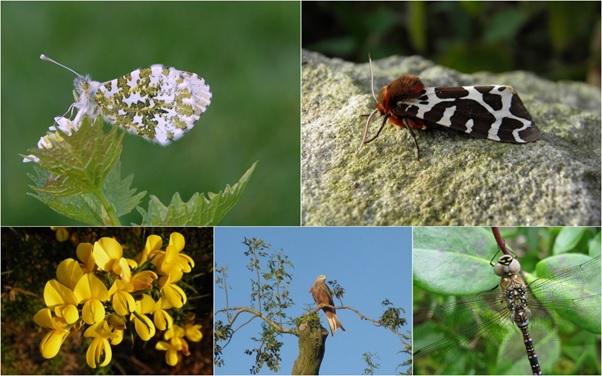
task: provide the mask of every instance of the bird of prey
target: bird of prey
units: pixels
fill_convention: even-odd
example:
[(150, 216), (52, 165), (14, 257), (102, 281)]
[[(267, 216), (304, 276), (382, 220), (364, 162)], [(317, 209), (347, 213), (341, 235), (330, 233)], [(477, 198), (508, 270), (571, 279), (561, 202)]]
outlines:
[(322, 309), (326, 316), (332, 335), (336, 332), (337, 328), (346, 331), (337, 317), (334, 307), (334, 301), (333, 303), (332, 293), (326, 283), (326, 275), (319, 275), (314, 282), (310, 290), (309, 290), (315, 302), (318, 306), (323, 305), (328, 305), (333, 307), (323, 307)]

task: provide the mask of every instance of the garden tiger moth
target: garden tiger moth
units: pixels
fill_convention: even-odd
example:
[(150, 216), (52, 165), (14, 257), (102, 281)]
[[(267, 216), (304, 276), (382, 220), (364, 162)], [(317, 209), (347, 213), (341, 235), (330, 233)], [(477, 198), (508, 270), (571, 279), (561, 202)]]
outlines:
[[(510, 85), (499, 85), (452, 87), (426, 87), (418, 77), (411, 75), (403, 75), (382, 88), (376, 97), (374, 90), (374, 78), (370, 59), (371, 84), (372, 94), (376, 102), (376, 107), (367, 118), (362, 143), (366, 144), (377, 138), (387, 121), (396, 127), (408, 129), (416, 146), (417, 156), (420, 160), (419, 147), (413, 130), (439, 126), (450, 128), (469, 134), (477, 138), (485, 138), (499, 142), (524, 143), (536, 141), (540, 133), (518, 95)], [(368, 129), (373, 116), (378, 113), (384, 118), (376, 134), (368, 139)]]

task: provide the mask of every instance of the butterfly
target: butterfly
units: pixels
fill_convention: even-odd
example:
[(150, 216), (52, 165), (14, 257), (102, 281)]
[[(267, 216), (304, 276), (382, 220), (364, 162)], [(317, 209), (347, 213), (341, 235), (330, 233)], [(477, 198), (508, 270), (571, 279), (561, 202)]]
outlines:
[(40, 59), (63, 67), (76, 75), (74, 82), (74, 102), (66, 113), (77, 111), (71, 122), (77, 129), (85, 115), (94, 121), (99, 115), (106, 121), (123, 129), (132, 134), (140, 136), (149, 141), (163, 145), (167, 145), (181, 137), (194, 126), (211, 102), (212, 95), (208, 83), (196, 74), (157, 64), (145, 68), (137, 69), (125, 75), (106, 82), (93, 81), (89, 75), (84, 76), (72, 69), (42, 54)]

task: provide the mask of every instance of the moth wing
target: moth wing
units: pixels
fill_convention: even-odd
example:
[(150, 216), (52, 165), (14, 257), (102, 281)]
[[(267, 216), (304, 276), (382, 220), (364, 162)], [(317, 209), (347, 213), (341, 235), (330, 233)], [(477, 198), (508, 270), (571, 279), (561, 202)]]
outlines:
[(519, 143), (533, 142), (539, 138), (539, 129), (534, 125), (530, 115), (518, 95), (511, 86), (503, 85), (492, 85), (490, 86), (443, 87), (434, 87), (426, 88), (424, 94), (418, 97), (398, 102), (394, 112), (399, 116), (409, 116), (424, 120), (428, 123), (451, 128), (471, 135), (478, 138), (486, 138), (496, 141)]
[(131, 133), (162, 145), (167, 145), (183, 136), (185, 132), (191, 129), (211, 102), (212, 95), (209, 87), (203, 79), (195, 74), (157, 64), (147, 68), (137, 69), (128, 74), (113, 80), (102, 83), (96, 93), (95, 98), (101, 114), (107, 121), (120, 127)]

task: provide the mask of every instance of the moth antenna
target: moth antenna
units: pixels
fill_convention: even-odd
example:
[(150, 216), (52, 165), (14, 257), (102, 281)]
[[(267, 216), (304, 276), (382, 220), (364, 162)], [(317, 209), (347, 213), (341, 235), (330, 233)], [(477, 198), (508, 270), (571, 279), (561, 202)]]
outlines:
[(374, 109), (369, 115), (366, 121), (365, 128), (363, 134), (362, 145), (364, 145), (367, 143), (366, 140), (368, 132), (369, 125), (373, 116), (377, 111), (377, 109)]
[(383, 121), (377, 132), (374, 136), (367, 140), (366, 140), (369, 122), (369, 121), (374, 113), (378, 110), (374, 110), (371, 114), (367, 121), (364, 133), (363, 143), (364, 145), (371, 142), (379, 136), (386, 123), (388, 116), (383, 116)]
[(73, 69), (65, 65), (60, 63), (53, 59), (48, 57), (44, 54), (41, 54), (40, 57), (41, 60), (53, 63), (73, 73), (77, 76), (79, 77), (83, 77), (82, 75), (77, 72)]
[(378, 102), (377, 98), (375, 94), (374, 87), (374, 78), (371, 59), (370, 53), (368, 56), (369, 58), (369, 63), (371, 78), (371, 89), (372, 95), (375, 101)]

